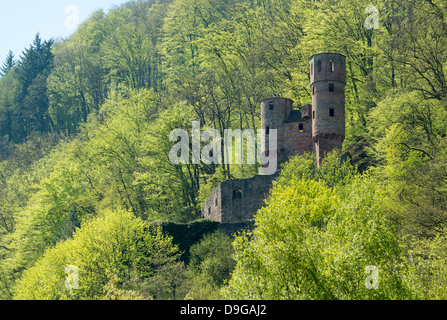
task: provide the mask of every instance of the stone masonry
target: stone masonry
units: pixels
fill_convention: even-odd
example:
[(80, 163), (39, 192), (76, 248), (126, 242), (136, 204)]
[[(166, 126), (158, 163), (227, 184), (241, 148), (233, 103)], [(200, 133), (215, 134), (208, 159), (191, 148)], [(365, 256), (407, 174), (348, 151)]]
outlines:
[[(268, 98), (261, 101), (261, 127), (263, 131), (261, 153), (265, 154), (269, 145), (269, 132), (272, 128), (277, 130), (277, 150), (270, 150), (270, 152), (277, 152), (279, 163), (284, 163), (292, 156), (309, 152), (315, 152), (317, 164), (320, 165), (325, 154), (335, 149), (341, 149), (345, 136), (345, 105), (346, 57), (337, 53), (322, 53), (314, 55), (310, 58), (310, 84), (312, 95), (312, 104), (305, 105), (297, 109), (293, 109), (293, 101), (287, 98), (279, 97)], [(262, 207), (272, 185), (278, 174), (270, 175), (259, 175), (249, 179), (231, 180), (223, 182), (216, 186), (204, 203), (202, 209), (202, 218), (214, 220), (223, 223), (240, 223), (253, 219), (254, 214)]]

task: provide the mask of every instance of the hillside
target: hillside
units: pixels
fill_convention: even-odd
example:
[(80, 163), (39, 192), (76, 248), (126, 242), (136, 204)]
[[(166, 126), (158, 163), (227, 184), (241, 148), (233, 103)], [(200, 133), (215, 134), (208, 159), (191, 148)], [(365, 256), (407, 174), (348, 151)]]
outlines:
[[(133, 0), (106, 13), (98, 9), (69, 38), (64, 40), (42, 39), (39, 34), (20, 57), (7, 56), (0, 70), (0, 299), (7, 299), (445, 299), (447, 295), (447, 251), (445, 229), (447, 221), (447, 6), (444, 0), (376, 0), (374, 9), (366, 10), (369, 3), (358, 0), (158, 0)], [(201, 220), (201, 206), (215, 185), (225, 180), (248, 178), (256, 175), (261, 164), (223, 164), (203, 161), (173, 164), (169, 155), (175, 142), (170, 137), (172, 130), (182, 129), (193, 135), (192, 123), (199, 120), (202, 130), (213, 129), (223, 137), (225, 129), (260, 129), (260, 100), (270, 97), (292, 98), (296, 109), (313, 101), (309, 83), (309, 57), (321, 52), (335, 52), (346, 56), (346, 134), (342, 152), (350, 153), (350, 161), (340, 161), (338, 152), (331, 153), (318, 169), (313, 154), (294, 156), (283, 166), (264, 208), (258, 211), (253, 232), (232, 237), (217, 231), (213, 223)], [(376, 267), (381, 278), (378, 288), (365, 288), (365, 267)], [(66, 278), (78, 273), (80, 282), (66, 283)], [(184, 228), (195, 230), (193, 239), (184, 235)]]

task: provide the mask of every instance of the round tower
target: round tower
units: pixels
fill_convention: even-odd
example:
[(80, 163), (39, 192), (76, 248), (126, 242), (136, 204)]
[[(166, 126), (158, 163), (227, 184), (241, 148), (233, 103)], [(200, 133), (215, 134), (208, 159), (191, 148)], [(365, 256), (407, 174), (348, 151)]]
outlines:
[(322, 53), (313, 55), (310, 59), (310, 84), (312, 92), (312, 136), (314, 143), (314, 147), (317, 159), (319, 165), (326, 153), (331, 151), (336, 148), (341, 149), (345, 136), (345, 95), (346, 73), (346, 60), (345, 56), (337, 53)]
[[(270, 130), (275, 129), (277, 130), (277, 150), (279, 159), (280, 161), (284, 148), (285, 139), (284, 132), (284, 122), (290, 114), (293, 107), (293, 101), (287, 98), (277, 97), (265, 99), (261, 101), (261, 119), (262, 139), (262, 143), (261, 152), (264, 156), (270, 144), (268, 138)], [(271, 147), (271, 151), (274, 151)]]

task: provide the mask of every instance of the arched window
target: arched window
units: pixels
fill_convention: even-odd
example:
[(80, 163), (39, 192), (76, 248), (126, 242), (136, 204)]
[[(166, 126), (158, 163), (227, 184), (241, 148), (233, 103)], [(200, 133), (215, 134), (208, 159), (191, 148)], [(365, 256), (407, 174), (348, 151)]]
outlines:
[(330, 72), (334, 72), (335, 68), (333, 59), (331, 59), (330, 62)]
[(233, 189), (233, 199), (242, 199), (242, 190), (240, 189)]

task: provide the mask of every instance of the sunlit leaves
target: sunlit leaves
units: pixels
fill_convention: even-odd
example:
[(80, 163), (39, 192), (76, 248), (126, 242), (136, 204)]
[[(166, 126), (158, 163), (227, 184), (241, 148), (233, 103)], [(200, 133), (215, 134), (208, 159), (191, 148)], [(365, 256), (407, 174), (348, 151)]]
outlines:
[[(228, 287), (223, 290), (226, 297), (237, 299), (247, 297), (258, 299), (398, 299), (414, 297), (405, 281), (407, 270), (402, 266), (403, 256), (399, 243), (392, 226), (381, 208), (382, 193), (377, 189), (379, 185), (370, 175), (351, 177), (350, 183), (330, 188), (322, 181), (292, 178), (286, 183), (284, 179), (275, 186), (265, 208), (261, 209), (256, 216), (256, 226), (252, 238), (238, 237), (235, 241), (235, 256), (238, 264)], [(381, 280), (379, 290), (368, 290), (364, 285), (366, 277), (364, 270), (367, 265), (373, 265), (379, 268)], [(345, 188), (344, 192), (336, 191), (337, 188)]]
[[(170, 238), (163, 235), (157, 227), (149, 227), (140, 219), (125, 211), (116, 212), (107, 212), (78, 229), (73, 238), (54, 247), (46, 252), (42, 259), (38, 260), (35, 265), (27, 270), (19, 282), (15, 296), (16, 299), (36, 299), (40, 300), (71, 299), (99, 299), (106, 295), (110, 295), (109, 280), (110, 275), (114, 278), (115, 288), (118, 284), (122, 286), (124, 282), (128, 281), (135, 275), (142, 281), (153, 276), (159, 267), (178, 257), (178, 250), (172, 243)], [(67, 276), (64, 270), (69, 265), (76, 266), (79, 271), (79, 288), (68, 290), (65, 284)]]

